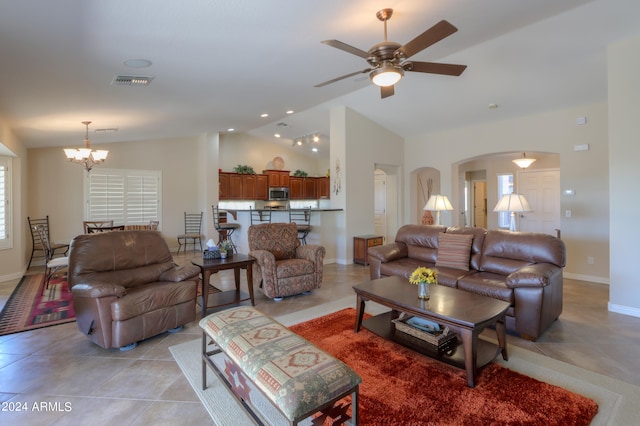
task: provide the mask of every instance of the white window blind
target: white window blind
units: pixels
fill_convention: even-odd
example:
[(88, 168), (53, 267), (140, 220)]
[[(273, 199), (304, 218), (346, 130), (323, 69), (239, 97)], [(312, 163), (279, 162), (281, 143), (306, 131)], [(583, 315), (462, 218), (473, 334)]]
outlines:
[(12, 248), (12, 244), (10, 228), (11, 220), (9, 197), (10, 193), (10, 174), (9, 172), (10, 158), (6, 157), (0, 157), (0, 249), (5, 249)]
[(93, 169), (87, 176), (85, 194), (87, 209), (86, 220), (113, 220), (114, 225), (141, 225), (148, 224), (150, 220), (161, 220), (161, 173), (156, 171), (117, 170), (112, 169)]

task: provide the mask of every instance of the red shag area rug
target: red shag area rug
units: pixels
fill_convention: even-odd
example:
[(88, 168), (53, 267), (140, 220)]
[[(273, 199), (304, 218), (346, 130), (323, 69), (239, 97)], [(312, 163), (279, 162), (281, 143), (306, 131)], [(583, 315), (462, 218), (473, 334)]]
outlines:
[[(593, 400), (513, 371), (492, 362), (480, 370), (475, 388), (468, 388), (465, 371), (431, 359), (395, 343), (386, 340), (365, 329), (354, 334), (355, 309), (350, 308), (293, 326), (289, 328), (347, 364), (364, 379), (360, 387), (359, 417), (360, 425), (588, 425), (598, 411), (598, 406)], [(331, 419), (324, 419), (326, 424)]]
[(67, 284), (65, 277), (55, 277), (51, 279), (49, 286), (42, 295), (43, 273), (24, 276), (10, 297), (0, 314), (0, 336), (75, 321), (75, 314), (73, 309), (72, 296)]

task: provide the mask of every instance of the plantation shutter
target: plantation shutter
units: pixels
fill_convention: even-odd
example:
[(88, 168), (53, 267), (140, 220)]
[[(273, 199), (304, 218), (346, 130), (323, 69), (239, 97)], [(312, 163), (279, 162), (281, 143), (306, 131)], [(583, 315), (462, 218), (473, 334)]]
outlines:
[(9, 201), (8, 197), (9, 191), (8, 187), (9, 177), (9, 166), (8, 168), (9, 160), (6, 158), (0, 158), (0, 248), (10, 248), (9, 231), (8, 227), (9, 221), (8, 222), (9, 206)]
[(147, 224), (151, 220), (155, 220), (158, 218), (159, 194), (158, 188), (159, 182), (159, 178), (152, 176), (127, 176), (127, 206), (126, 210), (127, 214), (127, 224)]
[(87, 209), (86, 220), (113, 220), (114, 225), (141, 225), (148, 224), (150, 220), (160, 220), (161, 186), (160, 171), (117, 170), (103, 169), (98, 170), (94, 169), (88, 176), (88, 182), (86, 194)]

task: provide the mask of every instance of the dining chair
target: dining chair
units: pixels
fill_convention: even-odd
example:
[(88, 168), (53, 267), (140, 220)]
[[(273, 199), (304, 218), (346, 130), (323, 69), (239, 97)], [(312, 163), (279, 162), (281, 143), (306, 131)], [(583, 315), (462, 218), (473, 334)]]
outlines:
[(109, 226), (91, 227), (91, 226), (87, 228), (87, 234), (99, 233), (117, 231), (121, 231), (125, 230), (125, 226), (123, 225), (120, 225), (116, 226)]
[(50, 243), (45, 227), (41, 225), (34, 225), (32, 231), (38, 235), (43, 246), (45, 254), (45, 273), (43, 279), (41, 295), (49, 288), (51, 278), (60, 270), (68, 267), (69, 258), (67, 256), (61, 257), (53, 257), (54, 251)]
[(239, 229), (241, 225), (237, 223), (233, 222), (227, 222), (227, 218), (228, 212), (224, 210), (220, 210), (218, 206), (212, 205), (214, 227), (218, 233), (219, 237), (218, 244), (223, 241), (230, 241), (234, 251), (237, 253), (237, 248), (231, 237), (235, 230)]
[(184, 253), (186, 253), (187, 245), (192, 244), (194, 253), (195, 251), (196, 242), (200, 247), (200, 251), (202, 251), (202, 240), (204, 237), (201, 232), (203, 212), (197, 213), (190, 213), (184, 212), (184, 220), (185, 232), (177, 236), (179, 246), (177, 252), (178, 255), (183, 245), (184, 247)]
[[(45, 235), (47, 236), (47, 240), (50, 244), (49, 245), (53, 256), (57, 254), (67, 255), (69, 248), (69, 244), (53, 243), (55, 244), (50, 243), (50, 230), (49, 217), (48, 215), (44, 218), (33, 219), (28, 217), (29, 228), (31, 232), (32, 245), (32, 249), (30, 258), (27, 269), (29, 269), (32, 262), (33, 258), (40, 257), (46, 258), (46, 250), (43, 245), (42, 240), (38, 232), (33, 229), (36, 226), (42, 227)], [(42, 252), (42, 255), (36, 255), (35, 252)]]
[(90, 233), (88, 228), (93, 228), (112, 227), (113, 225), (114, 220), (104, 220), (102, 221), (83, 221), (83, 225), (84, 233), (86, 234)]

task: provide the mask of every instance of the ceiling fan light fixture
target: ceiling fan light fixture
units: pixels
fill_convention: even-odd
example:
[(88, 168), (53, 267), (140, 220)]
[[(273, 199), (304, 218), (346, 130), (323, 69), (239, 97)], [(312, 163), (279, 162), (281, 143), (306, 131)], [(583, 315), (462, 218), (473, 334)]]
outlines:
[(404, 73), (401, 68), (389, 65), (382, 66), (384, 67), (376, 69), (370, 73), (370, 78), (375, 85), (382, 87), (393, 86), (403, 77)]

